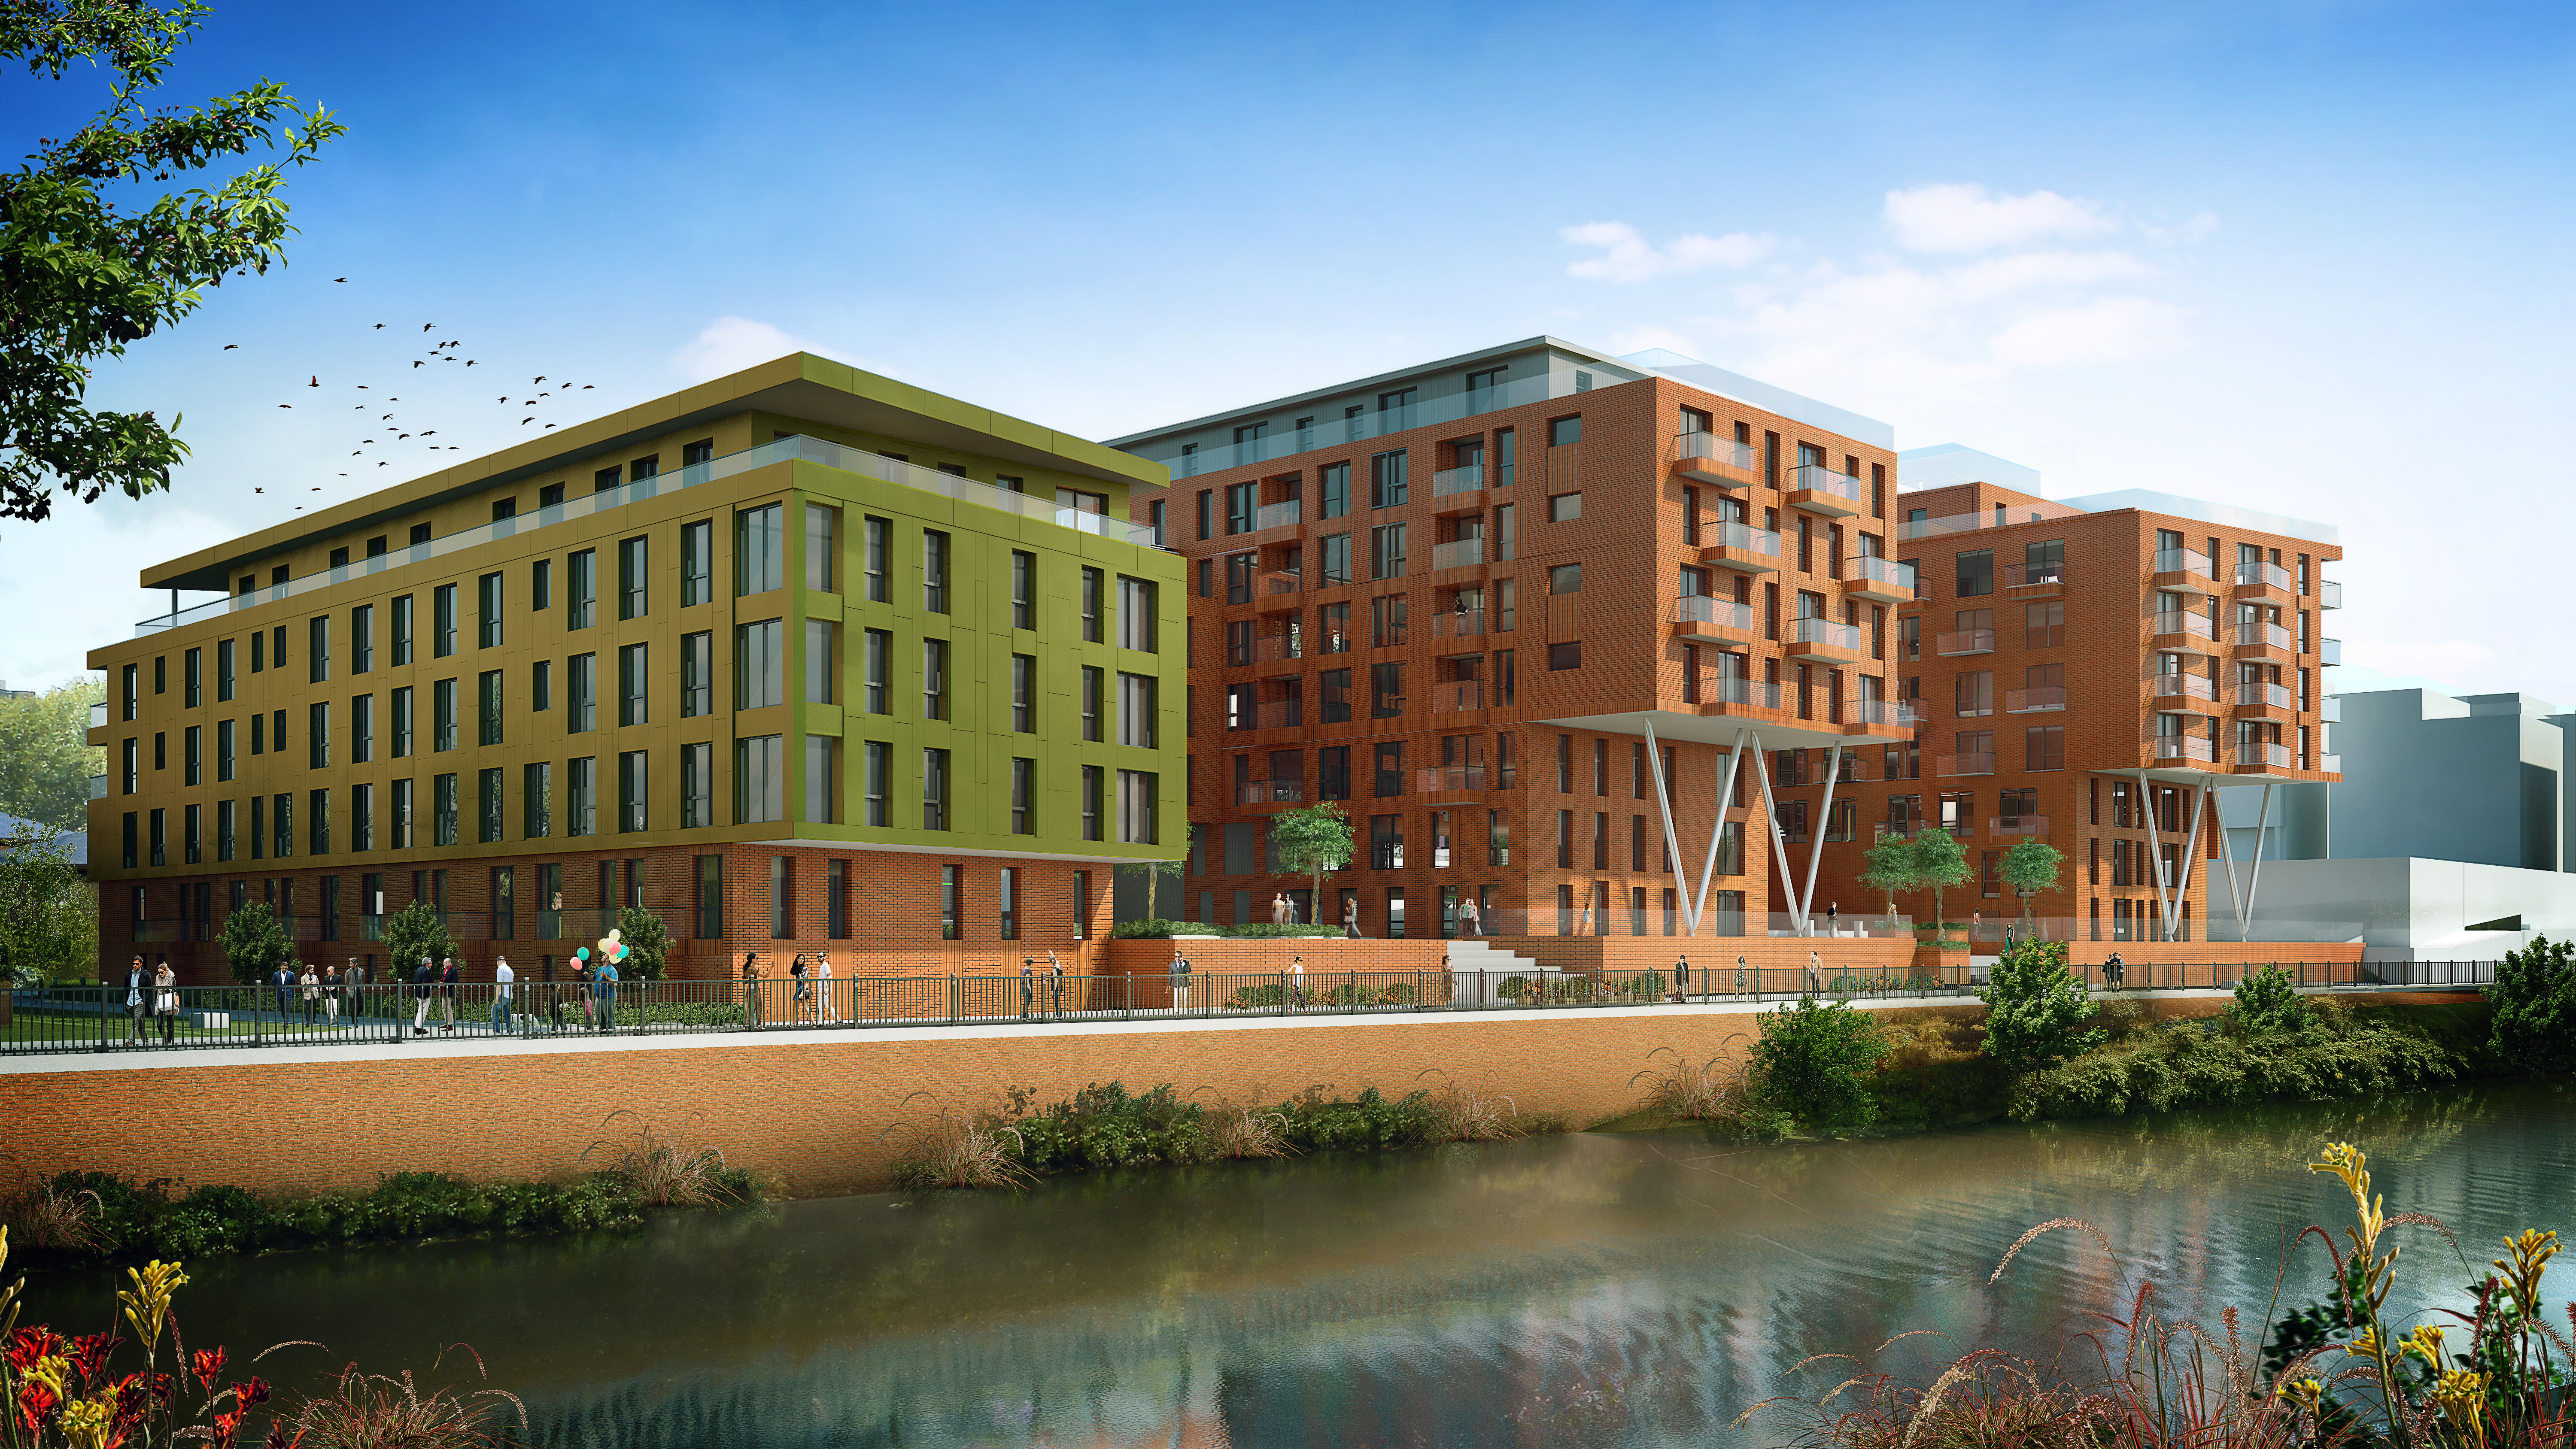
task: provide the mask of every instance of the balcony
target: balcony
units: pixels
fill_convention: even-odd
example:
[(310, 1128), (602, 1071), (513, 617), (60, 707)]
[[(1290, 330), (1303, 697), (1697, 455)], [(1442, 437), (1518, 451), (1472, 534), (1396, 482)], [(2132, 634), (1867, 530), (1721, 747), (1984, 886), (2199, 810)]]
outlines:
[(110, 793), (110, 776), (103, 774), (90, 776), (88, 798), (94, 800), (108, 797)]
[(1484, 540), (1480, 537), (1471, 537), (1434, 545), (1432, 553), (1433, 571), (1479, 566), (1484, 560)]
[(2215, 583), (2215, 570), (2209, 558), (2201, 553), (2187, 549), (2158, 550), (2153, 557), (2153, 582), (2156, 587), (2169, 589), (2195, 587), (2205, 592)]
[(89, 729), (105, 728), (110, 722), (109, 706), (104, 700), (89, 705)]
[(2153, 615), (2153, 647), (2159, 650), (2187, 651), (2204, 654), (2211, 653), (2215, 642), (2215, 629), (2205, 615), (2187, 611), (2164, 611)]
[(2316, 757), (2316, 768), (2318, 772), (2340, 774), (2342, 770), (2339, 753), (2320, 753)]
[(1988, 819), (1989, 835), (1996, 838), (2044, 837), (2050, 833), (2050, 818), (2043, 815), (1994, 816)]
[(1682, 433), (1675, 438), (1671, 472), (1688, 480), (1731, 489), (1750, 487), (1756, 480), (1756, 455), (1751, 444), (1724, 438), (1713, 432)]
[(2237, 597), (2272, 597), (2286, 600), (2295, 596), (2294, 582), (2290, 570), (2278, 565), (2260, 561), (2238, 563), (2231, 577)]
[(1675, 634), (1684, 637), (1751, 637), (1758, 628), (1752, 606), (1707, 596), (1686, 596), (1675, 599), (1671, 615)]
[(1242, 807), (1264, 806), (1273, 804), (1302, 802), (1304, 798), (1304, 780), (1299, 779), (1250, 780), (1238, 782), (1236, 793), (1236, 804)]
[(2316, 597), (2319, 609), (2340, 609), (2342, 605), (2340, 582), (2336, 581), (2318, 579)]
[(2031, 687), (2005, 691), (2004, 712), (2008, 714), (2061, 711), (2067, 707), (2067, 690), (2062, 687)]
[(1701, 524), (1701, 562), (1742, 572), (1765, 573), (1778, 571), (1780, 564), (1780, 536), (1775, 532), (1757, 529), (1742, 523), (1724, 521)]
[(2157, 735), (2150, 740), (2151, 757), (2157, 764), (2187, 767), (2195, 765), (2207, 766), (2215, 763), (2215, 751), (2208, 740), (2197, 736), (2175, 735)]
[(1436, 714), (1455, 713), (1478, 710), (1485, 708), (1483, 684), (1482, 680), (1443, 680), (1431, 685), (1432, 711)]
[(2232, 757), (2234, 769), (2242, 771), (2292, 768), (2292, 751), (2288, 745), (2264, 742), (2239, 741), (2234, 748)]
[(1941, 777), (1992, 775), (1995, 771), (1995, 755), (1990, 751), (1986, 752), (1939, 755), (1935, 759), (1935, 774)]
[(1578, 387), (1573, 376), (1560, 371), (1505, 382), (1497, 386), (1470, 387), (1462, 392), (1399, 407), (1387, 407), (1342, 418), (1329, 419), (1309, 428), (1283, 428), (1243, 441), (1169, 454), (1163, 458), (1175, 478), (1195, 477), (1369, 439), (1573, 395)]
[(2317, 701), (2317, 714), (2320, 721), (2328, 723), (2341, 723), (2343, 714), (2340, 695), (2326, 695)]
[(2288, 655), (2294, 651), (2294, 641), (2290, 630), (2284, 625), (2256, 622), (2239, 622), (2231, 628), (2230, 639), (2238, 654), (2275, 652)]
[(2210, 681), (2199, 675), (2175, 672), (2166, 672), (2153, 675), (2153, 695), (2160, 704), (2169, 700), (2197, 700), (2215, 702), (2215, 691)]
[(1702, 685), (1702, 706), (1775, 710), (1780, 709), (1780, 687), (1775, 683), (1767, 683), (1740, 677), (1722, 677)]
[(2039, 564), (2006, 564), (2003, 569), (2003, 586), (2006, 590), (2023, 589), (2050, 589), (2062, 587), (2065, 581), (2066, 569), (2062, 561)]
[(1855, 700), (1845, 707), (1846, 733), (1879, 730), (1909, 730), (1917, 723), (1918, 715), (1911, 705), (1902, 701), (1870, 700)]
[(1973, 629), (1942, 632), (1935, 634), (1934, 651), (1939, 656), (1959, 656), (1989, 654), (1994, 651), (1995, 635), (1993, 629)]
[(1438, 471), (1433, 474), (1432, 493), (1435, 498), (1478, 492), (1485, 487), (1483, 464), (1479, 463)]
[(1263, 730), (1282, 730), (1302, 727), (1302, 699), (1261, 702), (1256, 709), (1257, 728)]
[(1862, 631), (1856, 626), (1816, 617), (1807, 617), (1790, 620), (1784, 641), (1784, 653), (1794, 657), (1851, 660), (1859, 658), (1865, 647)]
[(1262, 597), (1268, 597), (1299, 593), (1303, 587), (1301, 570), (1277, 570), (1260, 575)]
[(1917, 594), (1915, 570), (1905, 564), (1874, 555), (1862, 555), (1848, 561), (1845, 595), (1884, 603), (1899, 604), (1914, 602)]
[(1420, 768), (1415, 772), (1414, 793), (1423, 796), (1466, 794), (1482, 792), (1485, 788), (1485, 768), (1481, 763)]
[(2321, 664), (2338, 667), (2341, 663), (2340, 639), (2320, 637), (2318, 656)]
[(2286, 685), (2254, 681), (2237, 683), (2231, 690), (2230, 702), (2240, 712), (2252, 710), (2286, 713), (2294, 711), (2294, 695)]
[(1251, 658), (1253, 662), (1268, 663), (1296, 660), (1302, 657), (1302, 638), (1298, 632), (1265, 636), (1255, 640)]
[(1482, 610), (1468, 609), (1434, 614), (1432, 634), (1435, 639), (1479, 637), (1486, 633), (1486, 615)]
[(1865, 511), (1866, 505), (1859, 478), (1832, 471), (1826, 464), (1807, 464), (1791, 469), (1785, 500), (1792, 508), (1833, 517), (1853, 516)]
[(1256, 509), (1253, 532), (1260, 532), (1272, 529), (1298, 526), (1301, 521), (1301, 500), (1292, 499), (1286, 501), (1262, 506)]

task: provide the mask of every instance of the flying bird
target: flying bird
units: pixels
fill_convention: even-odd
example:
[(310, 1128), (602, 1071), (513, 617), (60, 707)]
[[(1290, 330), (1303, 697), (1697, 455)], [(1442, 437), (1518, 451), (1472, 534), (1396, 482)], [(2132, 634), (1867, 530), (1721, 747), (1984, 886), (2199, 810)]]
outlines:
[(221, 350), (236, 350), (239, 346), (239, 344), (228, 344)]
[(532, 384), (540, 384), (546, 379), (542, 376), (539, 376), (532, 379)]
[(413, 435), (407, 433), (398, 434), (398, 440), (403, 439), (407, 439)]
[(423, 324), (422, 329), (425, 332), (431, 331), (434, 324)]
[(414, 360), (411, 365), (416, 369), (422, 366), (423, 362), (420, 360)]
[(375, 330), (383, 330), (386, 324), (378, 323), (379, 324), (374, 324)]
[(474, 360), (468, 359), (465, 364), (469, 367), (475, 365)]
[(318, 492), (323, 490), (318, 486), (314, 486), (309, 490)]
[(254, 487), (254, 493), (257, 494), (264, 493), (264, 488), (258, 487)]
[(313, 375), (307, 386), (318, 388), (318, 375)]
[(346, 283), (349, 279), (345, 277), (334, 278), (335, 283)]
[(522, 419), (524, 425), (535, 420), (531, 417)]
[(427, 430), (421, 436), (425, 437), (435, 436), (435, 430)]
[(592, 390), (595, 385), (587, 385), (583, 385), (582, 390)]
[(384, 461), (380, 461), (378, 465), (380, 467), (388, 466), (389, 464)]
[(368, 390), (368, 385), (355, 385), (360, 390)]
[(282, 403), (277, 405), (281, 408), (291, 408), (292, 405)]

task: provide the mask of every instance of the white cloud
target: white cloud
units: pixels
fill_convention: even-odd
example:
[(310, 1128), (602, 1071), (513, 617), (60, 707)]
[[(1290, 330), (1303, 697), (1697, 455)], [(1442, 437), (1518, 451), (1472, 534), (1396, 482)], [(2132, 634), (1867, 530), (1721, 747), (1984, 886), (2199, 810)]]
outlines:
[(1574, 277), (1617, 282), (1639, 282), (1670, 273), (1697, 271), (1710, 266), (1743, 268), (1771, 253), (1777, 240), (1767, 235), (1738, 232), (1718, 237), (1695, 233), (1677, 237), (1660, 249), (1649, 243), (1627, 222), (1592, 222), (1564, 228), (1560, 235), (1577, 245), (1600, 248), (1602, 254), (1568, 264), (1567, 272)]
[(2142, 222), (2137, 224), (2139, 232), (2153, 242), (2164, 245), (2196, 243), (2215, 233), (2220, 227), (2219, 219), (2212, 213), (2203, 212), (2176, 226), (2164, 227)]
[(2076, 305), (2042, 309), (2026, 313), (1996, 332), (1988, 341), (1989, 356), (2000, 366), (2045, 366), (2118, 361), (2167, 350), (2179, 343), (2182, 332), (2183, 309), (2156, 299), (2132, 296), (2107, 298)]
[(1994, 195), (1982, 184), (1946, 183), (1888, 192), (1884, 204), (1884, 218), (1899, 245), (1918, 252), (1969, 254), (2050, 237), (2087, 235), (2114, 229), (2119, 224), (2097, 204), (2044, 190), (2018, 195)]
[[(2473, 639), (2409, 640), (2381, 638), (2355, 638), (2347, 647), (2347, 657), (2359, 669), (2343, 675), (2338, 685), (2346, 690), (2373, 687), (2368, 678), (2371, 674), (2390, 677), (2380, 688), (2418, 687), (2432, 680), (2491, 675), (2504, 658), (2493, 645)], [(2442, 685), (2446, 692), (2461, 692), (2454, 686)]]
[(769, 323), (731, 315), (718, 318), (671, 355), (670, 363), (672, 370), (694, 382), (703, 382), (799, 351), (824, 352), (821, 346), (790, 334)]

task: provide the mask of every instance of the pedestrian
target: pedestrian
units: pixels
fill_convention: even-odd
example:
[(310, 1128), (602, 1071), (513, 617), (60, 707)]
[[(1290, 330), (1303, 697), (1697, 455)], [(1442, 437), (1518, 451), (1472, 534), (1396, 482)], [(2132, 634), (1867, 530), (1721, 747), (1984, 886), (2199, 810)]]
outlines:
[(319, 1024), (321, 1004), (320, 976), (310, 964), (305, 964), (299, 978), (304, 1024), (307, 1030), (315, 1029)]
[(1292, 956), (1292, 963), (1289, 973), (1289, 985), (1291, 1005), (1302, 1008), (1305, 1003), (1304, 979), (1305, 973), (1302, 961), (1302, 955)]
[(1052, 1016), (1060, 1020), (1064, 1015), (1065, 972), (1061, 962), (1054, 951), (1050, 950), (1050, 984), (1052, 999)]
[(1454, 999), (1455, 985), (1455, 969), (1450, 948), (1444, 946), (1441, 969), (1443, 978), (1441, 999), (1445, 1002)]
[(2113, 990), (2120, 990), (2124, 977), (2125, 968), (2122, 956), (2113, 952), (2104, 963), (2104, 973), (2107, 985)]
[(1035, 978), (1033, 957), (1024, 956), (1019, 976), (1020, 1010), (1019, 1015), (1023, 1023), (1029, 1019), (1035, 991)]
[(1593, 920), (1593, 906), (1588, 896), (1580, 913), (1575, 934), (1579, 936), (1587, 936), (1592, 934)]
[(747, 951), (740, 970), (746, 1022), (755, 1029), (763, 1023), (760, 997), (760, 978), (756, 953)]
[(818, 952), (815, 972), (819, 1014), (823, 1020), (835, 1023), (839, 1021), (833, 976), (833, 970), (827, 953)]
[(1170, 969), (1170, 981), (1172, 997), (1172, 1009), (1176, 1014), (1184, 1011), (1188, 1008), (1192, 965), (1176, 947)]
[(291, 1019), (294, 990), (298, 977), (291, 961), (280, 963), (271, 978), (277, 1011), (282, 1028)]
[(1830, 901), (1826, 914), (1829, 935), (1838, 935), (1838, 916), (1839, 912), (1838, 901)]
[(1361, 936), (1357, 898), (1355, 894), (1345, 898), (1343, 905), (1343, 925), (1345, 939), (1359, 939)]
[(335, 1030), (339, 1026), (342, 1001), (343, 983), (339, 966), (333, 965), (325, 968), (322, 974), (322, 1002), (328, 1027)]
[(361, 1015), (361, 990), (363, 982), (363, 967), (359, 958), (348, 958), (347, 968), (339, 973), (341, 1004), (340, 1013), (353, 1024)]
[(492, 1029), (497, 1034), (508, 1034), (512, 1029), (512, 1000), (515, 973), (504, 955), (496, 958), (494, 980), (494, 996), (492, 1008)]
[(439, 999), (442, 1018), (442, 1033), (453, 1032), (456, 1017), (458, 990), (461, 974), (454, 957), (444, 958), (440, 979)]
[(429, 956), (423, 955), (412, 975), (415, 1000), (414, 1037), (426, 1036), (426, 1022), (433, 994), (436, 971)]
[(1970, 939), (1974, 941), (1982, 938), (1982, 910), (1972, 911), (1972, 919)]
[(147, 1008), (146, 989), (148, 975), (144, 957), (138, 954), (132, 958), (126, 980), (125, 1008), (129, 1018), (129, 1034), (126, 1045), (140, 1044), (143, 1036), (143, 1023)]
[(1675, 986), (1672, 998), (1674, 1002), (1686, 1002), (1690, 985), (1690, 969), (1686, 953), (1678, 955), (1674, 974)]
[(180, 998), (176, 983), (176, 974), (165, 955), (161, 957), (154, 975), (154, 1005), (160, 1020), (163, 1045), (173, 1044), (175, 1024), (180, 1012)]
[(793, 984), (791, 996), (791, 1019), (802, 1019), (808, 1014), (812, 991), (811, 984), (808, 978), (806, 961), (802, 953), (797, 953), (792, 960), (789, 974)]
[(1287, 920), (1287, 901), (1284, 893), (1275, 893), (1271, 906), (1272, 921), (1274, 925), (1285, 925)]
[(1822, 991), (1820, 953), (1811, 949), (1809, 962), (1807, 966), (1807, 987), (1809, 994), (1818, 994)]
[(1747, 958), (1740, 954), (1736, 963), (1735, 982), (1735, 994), (1740, 997), (1747, 993)]
[(616, 986), (619, 976), (614, 965), (605, 959), (596, 963), (593, 975), (593, 988), (596, 999), (601, 1029), (611, 1034), (615, 1033), (615, 1006)]
[(1296, 895), (1292, 893), (1286, 896), (1286, 924), (1294, 926), (1301, 923), (1301, 919), (1304, 914)]
[(1471, 898), (1462, 903), (1460, 911), (1460, 937), (1467, 939), (1479, 938), (1483, 933), (1480, 911), (1475, 900)]

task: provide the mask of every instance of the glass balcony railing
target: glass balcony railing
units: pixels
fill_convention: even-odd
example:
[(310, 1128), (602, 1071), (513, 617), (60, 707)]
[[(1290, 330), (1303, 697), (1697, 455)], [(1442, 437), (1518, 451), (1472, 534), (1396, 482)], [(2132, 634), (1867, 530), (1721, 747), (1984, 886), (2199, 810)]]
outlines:
[(1706, 459), (1750, 473), (1756, 466), (1756, 452), (1750, 442), (1740, 442), (1709, 431), (1697, 431), (1678, 434), (1675, 441), (1675, 458), (1680, 459)]
[(1911, 593), (1916, 590), (1916, 570), (1909, 565), (1874, 555), (1860, 555), (1850, 560), (1847, 566), (1849, 579), (1853, 581), (1868, 581), (1889, 585), (1902, 592)]
[(2339, 609), (2343, 607), (2341, 585), (2338, 581), (2320, 579), (2317, 584), (2316, 598), (2321, 609)]
[(1902, 701), (1854, 700), (1849, 706), (1849, 722), (1867, 726), (1888, 727), (1909, 727), (1915, 722), (1911, 707)]
[(1416, 772), (1415, 791), (1419, 794), (1484, 790), (1485, 786), (1485, 767), (1479, 763), (1419, 768)]
[(110, 791), (110, 776), (103, 774), (90, 776), (88, 798), (94, 800), (108, 797)]
[(1483, 610), (1467, 609), (1435, 614), (1433, 621), (1434, 639), (1478, 637), (1486, 632), (1486, 618)]
[(2341, 665), (2341, 651), (2340, 640), (2335, 638), (2320, 638), (2318, 656), (2323, 664), (2331, 666)]
[(1239, 782), (1237, 790), (1237, 803), (1241, 806), (1301, 802), (1304, 798), (1304, 780), (1293, 779), (1251, 780)]
[(1703, 686), (1703, 702), (1707, 703), (1775, 709), (1779, 708), (1780, 686), (1775, 683), (1767, 683), (1740, 677), (1722, 677)]
[(2164, 549), (2154, 554), (2154, 572), (2161, 574), (2178, 572), (2214, 579), (2214, 570), (2208, 556), (2189, 549)]
[(1433, 569), (1438, 570), (1479, 565), (1484, 561), (1483, 538), (1476, 537), (1435, 544), (1433, 551)]
[(2323, 723), (2339, 723), (2344, 718), (2340, 695), (2326, 695), (2318, 701), (2318, 717)]
[(1936, 632), (1934, 648), (1937, 655), (1949, 656), (1993, 653), (1995, 635), (1991, 628)]
[(1752, 552), (1776, 558), (1780, 553), (1780, 537), (1778, 533), (1735, 522), (1702, 523), (1701, 530), (1701, 544), (1703, 548), (1722, 547)]
[(1257, 727), (1264, 730), (1292, 729), (1302, 727), (1302, 698), (1262, 702), (1258, 704), (1256, 713)]
[(2247, 621), (2236, 624), (2232, 637), (2235, 644), (2241, 646), (2262, 646), (2285, 650), (2293, 648), (2293, 640), (2290, 630), (2284, 626), (2256, 621)]
[(705, 462), (662, 473), (341, 566), (138, 623), (136, 637), (217, 618), (409, 564), (424, 562), (488, 543), (781, 462), (801, 460), (1099, 536), (1154, 547), (1152, 527), (1076, 508), (825, 440), (795, 435)]
[(2050, 818), (2042, 814), (1988, 817), (1989, 835), (2000, 838), (2048, 835), (2050, 828)]
[(2339, 753), (2319, 753), (2316, 757), (2317, 763), (2315, 768), (2319, 771), (2329, 773), (2341, 773), (2342, 769)]
[(1672, 612), (1673, 622), (1712, 624), (1748, 633), (1755, 627), (1754, 612), (1752, 605), (1708, 596), (1684, 596), (1675, 600)]
[(2214, 701), (2215, 692), (2210, 681), (2202, 676), (2176, 672), (2157, 673), (2153, 680), (2154, 695), (2158, 698), (2191, 698)]
[(2153, 756), (2158, 762), (2172, 762), (2189, 761), (2214, 762), (2214, 751), (2209, 741), (2202, 737), (2181, 735), (2159, 735), (2152, 740)]
[(2234, 572), (2234, 582), (2240, 586), (2264, 586), (2287, 592), (2293, 589), (2293, 578), (2288, 568), (2263, 561), (2237, 563)]
[(1278, 570), (1261, 575), (1263, 583), (1262, 593), (1266, 596), (1299, 593), (1303, 587), (1302, 572), (1297, 570)]
[(1316, 426), (1286, 429), (1238, 442), (1163, 457), (1176, 479), (1193, 477), (1468, 417), (1572, 394), (1578, 389), (1572, 373), (1556, 372), (1512, 381), (1497, 387), (1482, 387), (1409, 405), (1363, 412), (1343, 418), (1319, 419)]
[(2065, 582), (2065, 565), (2061, 560), (2036, 564), (2008, 564), (2004, 566), (2003, 586), (2007, 589), (2059, 585)]
[(89, 727), (93, 729), (104, 728), (110, 723), (109, 706), (104, 700), (89, 705)]
[(1856, 652), (1863, 647), (1862, 633), (1857, 626), (1817, 617), (1806, 617), (1792, 620), (1789, 625), (1787, 642), (1810, 644)]
[(1808, 490), (1840, 499), (1857, 507), (1863, 502), (1859, 478), (1837, 472), (1822, 464), (1807, 464), (1792, 468), (1787, 485), (1791, 491)]
[(2293, 707), (2293, 692), (2285, 685), (2255, 681), (2241, 682), (2234, 687), (2231, 698), (2234, 705), (2248, 707), (2264, 707), (2287, 710)]
[(1479, 710), (1485, 707), (1483, 682), (1479, 680), (1444, 680), (1435, 682), (1431, 689), (1432, 709), (1433, 713), (1452, 713)]
[(2239, 766), (2259, 766), (2277, 768), (2289, 768), (2292, 762), (2292, 752), (2289, 746), (2277, 743), (2240, 741), (2234, 749), (2234, 763)]
[(1936, 755), (1936, 775), (1943, 777), (1991, 775), (1995, 772), (1995, 755), (1990, 751)]
[(1302, 658), (1302, 635), (1298, 630), (1285, 633), (1261, 636), (1255, 640), (1250, 660), (1260, 662), (1280, 662)]
[(1259, 507), (1255, 512), (1253, 531), (1262, 531), (1274, 528), (1297, 526), (1301, 521), (1301, 500), (1292, 499)]
[(2163, 611), (2155, 615), (2154, 632), (2160, 635), (2182, 634), (2207, 639), (2214, 638), (2214, 629), (2206, 616), (2188, 611)]
[(1444, 497), (1483, 490), (1484, 485), (1484, 469), (1481, 463), (1437, 471), (1433, 475), (1433, 496)]
[(2005, 695), (2005, 712), (2014, 714), (2065, 710), (2067, 704), (2067, 692), (2063, 687), (2047, 686), (2006, 690)]

